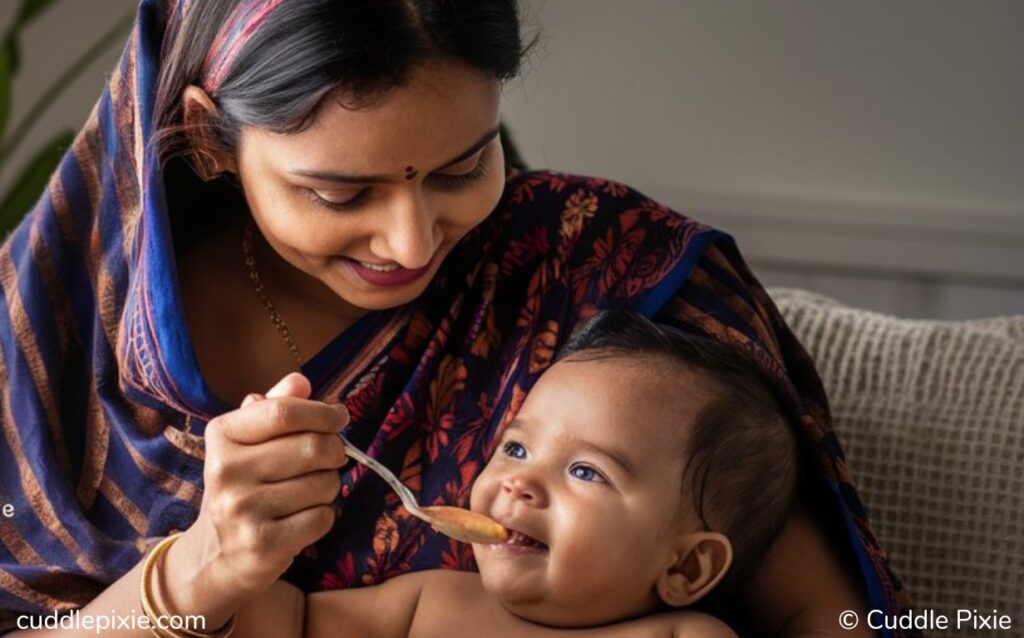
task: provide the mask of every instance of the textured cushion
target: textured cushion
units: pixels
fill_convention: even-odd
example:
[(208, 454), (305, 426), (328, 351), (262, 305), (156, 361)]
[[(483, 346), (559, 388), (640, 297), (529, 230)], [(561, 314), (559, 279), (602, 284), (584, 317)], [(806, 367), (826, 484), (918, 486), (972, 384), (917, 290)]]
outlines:
[[(903, 579), (918, 609), (933, 609), (955, 621), (956, 609), (998, 610), (1012, 617), (1013, 629), (1003, 635), (1024, 636), (1024, 316), (957, 322), (905, 320), (843, 306), (836, 301), (799, 290), (777, 289), (769, 291), (789, 324), (812, 356), (827, 390), (837, 432), (859, 492), (896, 573)], [(952, 630), (940, 632), (944, 636), (981, 634)]]

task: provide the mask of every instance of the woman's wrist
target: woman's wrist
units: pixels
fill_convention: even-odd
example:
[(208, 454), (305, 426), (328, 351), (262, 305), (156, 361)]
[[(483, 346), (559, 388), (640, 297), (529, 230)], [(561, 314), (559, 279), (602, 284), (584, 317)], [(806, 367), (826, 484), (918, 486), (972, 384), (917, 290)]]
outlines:
[(207, 630), (213, 630), (225, 625), (255, 592), (251, 592), (221, 575), (218, 563), (215, 558), (206, 555), (193, 533), (186, 532), (164, 553), (154, 576), (159, 583), (159, 594), (166, 613), (179, 616), (200, 616), (204, 619)]

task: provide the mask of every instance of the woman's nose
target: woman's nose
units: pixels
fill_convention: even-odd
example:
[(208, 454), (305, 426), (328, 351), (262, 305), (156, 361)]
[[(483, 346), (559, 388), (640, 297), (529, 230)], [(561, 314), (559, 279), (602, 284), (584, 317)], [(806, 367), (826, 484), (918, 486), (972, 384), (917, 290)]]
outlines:
[(502, 479), (501, 486), (502, 492), (508, 497), (522, 502), (533, 507), (542, 507), (546, 506), (547, 498), (545, 492), (538, 482), (522, 474), (508, 475)]
[(438, 247), (438, 235), (435, 217), (420, 194), (410, 194), (397, 201), (376, 235), (379, 244), (370, 248), (375, 254), (389, 258), (405, 268), (412, 269), (423, 267), (428, 263)]

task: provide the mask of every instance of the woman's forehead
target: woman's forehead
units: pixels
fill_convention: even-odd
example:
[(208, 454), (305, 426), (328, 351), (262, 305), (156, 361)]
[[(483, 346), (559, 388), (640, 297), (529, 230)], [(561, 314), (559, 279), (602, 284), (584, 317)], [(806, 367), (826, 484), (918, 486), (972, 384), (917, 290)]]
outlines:
[(329, 94), (321, 103), (311, 126), (297, 133), (279, 134), (258, 130), (247, 131), (256, 150), (269, 153), (273, 162), (283, 169), (328, 170), (333, 167), (351, 172), (358, 171), (372, 173), (394, 170), (393, 166), (421, 165), (423, 171), (442, 165), (472, 146), (497, 126), (500, 100), (500, 83), (493, 77), (458, 62), (436, 61), (415, 67), (403, 84), (375, 96), (372, 101), (356, 107), (339, 92)]

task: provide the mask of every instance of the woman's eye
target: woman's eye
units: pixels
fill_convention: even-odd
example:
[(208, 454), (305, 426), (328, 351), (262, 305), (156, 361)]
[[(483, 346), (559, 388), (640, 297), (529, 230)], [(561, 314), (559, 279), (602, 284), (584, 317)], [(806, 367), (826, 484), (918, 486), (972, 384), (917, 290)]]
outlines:
[(575, 478), (585, 481), (592, 482), (606, 482), (602, 476), (593, 468), (583, 465), (574, 465), (569, 469), (569, 473)]
[(349, 193), (318, 191), (314, 189), (303, 189), (309, 198), (319, 205), (336, 210), (344, 210), (352, 208), (362, 201), (369, 195), (370, 189), (364, 188), (353, 195)]
[(476, 165), (470, 172), (458, 175), (449, 175), (437, 173), (429, 177), (444, 187), (449, 188), (458, 188), (469, 184), (477, 180), (487, 174), (489, 151), (485, 150), (481, 155)]
[(526, 450), (522, 445), (514, 441), (510, 441), (503, 444), (502, 449), (504, 454), (513, 458), (522, 459), (526, 458)]

